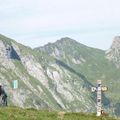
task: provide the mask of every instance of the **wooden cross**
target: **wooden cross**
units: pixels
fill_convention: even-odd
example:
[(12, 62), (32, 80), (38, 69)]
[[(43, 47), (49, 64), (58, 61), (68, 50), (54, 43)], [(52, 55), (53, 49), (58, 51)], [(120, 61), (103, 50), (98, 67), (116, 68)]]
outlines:
[(102, 108), (102, 92), (104, 92), (108, 90), (109, 89), (105, 86), (100, 85), (102, 84), (101, 80), (97, 80), (97, 86), (96, 87), (92, 87), (91, 90), (93, 92), (97, 92), (97, 115), (95, 116), (101, 116)]

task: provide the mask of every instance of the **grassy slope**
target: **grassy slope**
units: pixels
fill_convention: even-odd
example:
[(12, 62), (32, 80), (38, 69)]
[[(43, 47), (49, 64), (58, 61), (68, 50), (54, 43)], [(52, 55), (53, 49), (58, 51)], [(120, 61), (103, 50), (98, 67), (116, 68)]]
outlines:
[(25, 109), (10, 107), (12, 108), (0, 108), (0, 120), (115, 120), (115, 119), (107, 117), (100, 117), (98, 118), (94, 115), (96, 114), (92, 114), (76, 113), (66, 113), (63, 115), (61, 114), (60, 116), (60, 113), (54, 112), (50, 112), (47, 110), (43, 110), (39, 111), (34, 109)]

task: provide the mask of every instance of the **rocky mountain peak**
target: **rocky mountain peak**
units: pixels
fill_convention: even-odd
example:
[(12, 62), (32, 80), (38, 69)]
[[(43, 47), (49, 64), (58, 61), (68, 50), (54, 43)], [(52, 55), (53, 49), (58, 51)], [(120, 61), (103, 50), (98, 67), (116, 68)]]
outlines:
[(60, 57), (64, 56), (65, 58), (65, 53), (69, 54), (70, 53), (72, 52), (70, 51), (75, 51), (75, 49), (74, 49), (77, 44), (78, 46), (78, 42), (73, 39), (72, 39), (68, 37), (63, 37), (65, 38), (62, 38), (53, 43), (49, 43), (44, 46), (36, 48), (34, 49), (38, 51), (43, 51), (48, 53), (50, 55), (56, 58), (56, 57)]
[(116, 36), (113, 40), (113, 42), (111, 48), (114, 49), (112, 48), (117, 48), (118, 49), (119, 48), (120, 50), (120, 36)]
[(57, 40), (57, 42), (66, 43), (71, 43), (76, 42), (76, 41), (68, 37), (64, 37), (64, 38), (59, 39), (61, 40)]
[(115, 64), (119, 69), (120, 67), (120, 36), (116, 36), (113, 40), (113, 42), (109, 50), (106, 51), (107, 58), (114, 63), (115, 63)]
[(73, 46), (78, 44), (84, 46), (82, 44), (71, 38), (67, 37), (64, 37), (60, 39), (55, 42), (54, 45), (60, 46), (64, 46), (68, 47)]

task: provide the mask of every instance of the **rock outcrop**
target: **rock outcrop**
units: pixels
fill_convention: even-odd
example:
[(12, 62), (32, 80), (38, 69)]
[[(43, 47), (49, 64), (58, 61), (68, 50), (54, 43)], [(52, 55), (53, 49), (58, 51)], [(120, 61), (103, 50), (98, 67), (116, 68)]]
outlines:
[(114, 39), (112, 44), (110, 48), (106, 53), (108, 59), (114, 63), (116, 63), (114, 64), (118, 67), (116, 68), (120, 68), (120, 36), (116, 36)]

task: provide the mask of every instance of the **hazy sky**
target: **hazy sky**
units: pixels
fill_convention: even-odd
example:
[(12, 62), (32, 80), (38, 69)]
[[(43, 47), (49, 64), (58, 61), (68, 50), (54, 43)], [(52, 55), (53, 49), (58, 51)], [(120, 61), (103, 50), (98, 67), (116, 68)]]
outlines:
[(89, 46), (90, 46), (103, 49), (108, 49), (111, 44), (113, 39), (115, 35), (120, 35), (120, 0), (0, 0), (0, 33), (7, 36), (12, 38), (23, 44), (31, 46), (32, 48), (35, 47), (43, 45), (49, 42), (53, 42), (61, 38), (62, 37), (70, 37), (80, 42)]

